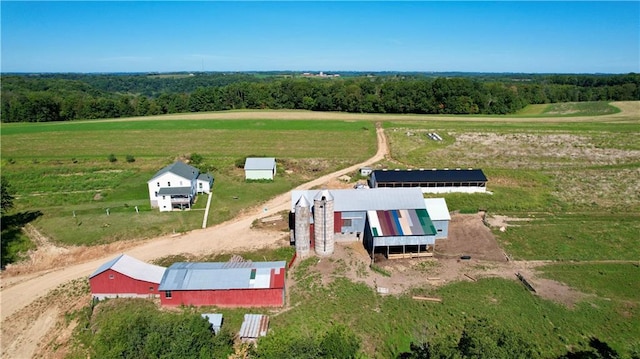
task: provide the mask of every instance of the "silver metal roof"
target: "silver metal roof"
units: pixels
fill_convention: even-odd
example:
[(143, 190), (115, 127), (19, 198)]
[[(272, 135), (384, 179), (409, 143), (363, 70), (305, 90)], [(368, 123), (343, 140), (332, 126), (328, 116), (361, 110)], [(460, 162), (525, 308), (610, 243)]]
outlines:
[(199, 170), (196, 168), (185, 163), (180, 161), (177, 161), (172, 164), (165, 167), (158, 171), (148, 182), (152, 181), (156, 178), (164, 174), (169, 172), (177, 175), (186, 179), (191, 180), (195, 178), (199, 175)]
[(209, 322), (212, 326), (215, 332), (221, 328), (223, 318), (223, 314), (219, 313), (204, 313), (200, 315), (209, 321)]
[[(339, 212), (356, 211), (381, 210), (406, 209), (424, 209), (425, 205), (421, 189), (416, 186), (411, 188), (382, 188), (360, 189), (341, 189), (329, 190), (334, 200), (334, 210)], [(303, 195), (306, 199), (313, 198), (322, 190), (293, 190), (291, 193), (291, 210), (293, 211), (296, 203)]]
[(271, 270), (273, 269), (278, 273), (285, 270), (286, 261), (278, 261), (276, 262), (201, 262), (191, 263), (183, 262), (175, 263), (167, 269), (160, 283), (159, 290), (215, 290), (238, 289), (253, 289), (270, 288)]
[(134, 279), (141, 280), (153, 283), (160, 283), (167, 268), (140, 261), (125, 254), (121, 254), (121, 255), (101, 265), (90, 277), (91, 278), (109, 269), (111, 269)]
[(267, 335), (269, 323), (269, 317), (265, 315), (257, 314), (244, 314), (244, 320), (241, 326), (239, 333), (240, 338), (254, 338), (263, 337)]
[(427, 211), (432, 221), (443, 220), (451, 220), (451, 218), (446, 202), (444, 198), (425, 198), (424, 200)]
[(266, 158), (246, 158), (244, 168), (246, 170), (271, 170), (275, 167), (276, 163), (275, 158), (271, 157)]

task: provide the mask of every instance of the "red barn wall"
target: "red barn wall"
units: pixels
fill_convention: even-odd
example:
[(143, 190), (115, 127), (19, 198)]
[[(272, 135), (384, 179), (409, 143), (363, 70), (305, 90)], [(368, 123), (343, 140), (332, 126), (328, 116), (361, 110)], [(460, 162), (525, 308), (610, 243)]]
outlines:
[(109, 269), (89, 279), (91, 291), (92, 294), (139, 294), (143, 295), (150, 294), (158, 294), (158, 289), (159, 283), (154, 283), (135, 279), (114, 270)]
[(342, 219), (341, 212), (334, 212), (334, 233), (341, 233), (342, 231)]
[(161, 294), (161, 305), (166, 306), (178, 306), (182, 305), (205, 306), (234, 307), (279, 307), (284, 305), (284, 288), (273, 288), (271, 289), (247, 289), (225, 290), (202, 290), (180, 291), (171, 291), (172, 297), (171, 299), (166, 298), (165, 292)]

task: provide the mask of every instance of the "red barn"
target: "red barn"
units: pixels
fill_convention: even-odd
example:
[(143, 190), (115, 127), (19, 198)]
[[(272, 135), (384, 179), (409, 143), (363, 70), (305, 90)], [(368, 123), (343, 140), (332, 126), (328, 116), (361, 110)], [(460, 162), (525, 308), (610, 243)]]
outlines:
[(104, 264), (89, 276), (89, 280), (92, 296), (98, 299), (120, 297), (146, 297), (159, 295), (158, 287), (166, 269), (167, 268), (146, 263), (124, 254)]
[(162, 306), (178, 306), (182, 305), (205, 306), (234, 307), (278, 307), (284, 305), (285, 283), (285, 261), (276, 262), (217, 262), (175, 263), (166, 270), (159, 287)]

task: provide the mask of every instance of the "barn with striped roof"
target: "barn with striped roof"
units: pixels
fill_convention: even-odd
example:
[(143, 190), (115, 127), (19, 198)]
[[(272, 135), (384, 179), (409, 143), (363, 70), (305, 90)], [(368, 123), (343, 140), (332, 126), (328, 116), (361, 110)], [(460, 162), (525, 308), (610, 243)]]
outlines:
[[(429, 256), (438, 232), (431, 220), (421, 189), (413, 186), (413, 188), (387, 188), (293, 191), (291, 195), (291, 212), (290, 225), (292, 241), (297, 246), (298, 241), (306, 243), (306, 238), (295, 238), (300, 233), (308, 234), (311, 247), (315, 247), (319, 242), (324, 243), (322, 238), (317, 238), (318, 234), (322, 235), (331, 230), (335, 241), (361, 241), (373, 258), (375, 253), (383, 253), (387, 258), (400, 255), (413, 256)], [(331, 221), (316, 222), (317, 211), (314, 207), (309, 211), (301, 211), (305, 205), (313, 207), (314, 199), (321, 193), (326, 193), (325, 197), (333, 201)], [(329, 223), (332, 227), (320, 232), (315, 228), (318, 223)], [(309, 218), (301, 220), (295, 216), (308, 214)], [(300, 230), (299, 226), (309, 226), (310, 229)], [(297, 253), (303, 257), (306, 253)]]

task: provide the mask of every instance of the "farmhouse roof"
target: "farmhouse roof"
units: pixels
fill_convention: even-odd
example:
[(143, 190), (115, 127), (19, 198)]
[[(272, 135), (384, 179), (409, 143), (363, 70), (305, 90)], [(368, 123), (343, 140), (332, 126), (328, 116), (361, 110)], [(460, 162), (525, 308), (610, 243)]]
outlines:
[(181, 195), (186, 196), (190, 194), (191, 194), (191, 187), (163, 187), (158, 190), (158, 195)]
[(165, 167), (160, 170), (153, 176), (149, 182), (162, 175), (166, 173), (171, 173), (187, 179), (191, 180), (198, 177), (199, 173), (198, 169), (185, 163), (180, 161), (177, 161), (172, 164)]
[(271, 170), (275, 167), (276, 163), (275, 158), (271, 157), (267, 158), (254, 158), (250, 157), (246, 159), (244, 167), (245, 170)]
[(141, 261), (125, 254), (121, 254), (121, 255), (101, 265), (89, 278), (92, 278), (110, 269), (135, 279), (159, 284), (165, 272), (166, 268)]
[(461, 182), (487, 182), (487, 178), (481, 169), (436, 169), (432, 170), (394, 170), (392, 171), (378, 170), (373, 171), (372, 177), (374, 175), (377, 182)]
[(271, 271), (275, 269), (275, 275), (285, 270), (285, 261), (275, 262), (196, 262), (192, 263), (184, 262), (175, 263), (166, 269), (158, 290), (216, 290), (282, 288), (285, 283), (277, 283), (272, 279)]
[[(425, 204), (423, 200), (423, 195), (421, 189), (416, 186), (411, 188), (382, 188), (360, 189), (336, 189), (330, 191), (334, 199), (334, 210), (339, 212), (381, 210), (406, 209), (416, 209), (420, 208), (424, 209)], [(291, 210), (293, 211), (296, 203), (303, 195), (311, 204), (312, 202), (307, 199), (314, 198), (321, 190), (295, 190), (291, 192)]]
[(209, 182), (207, 183), (212, 183), (214, 178), (213, 177), (211, 174), (207, 173), (200, 173), (197, 179), (198, 181)]
[(444, 198), (425, 198), (424, 200), (429, 216), (432, 221), (447, 220), (451, 220), (451, 218), (446, 202)]

